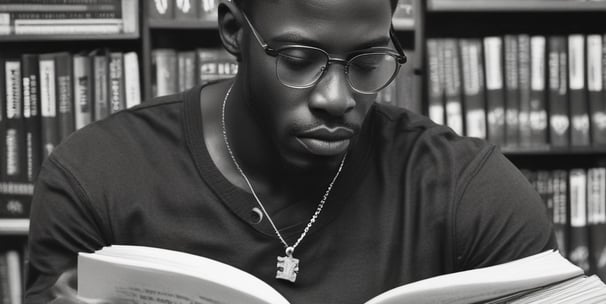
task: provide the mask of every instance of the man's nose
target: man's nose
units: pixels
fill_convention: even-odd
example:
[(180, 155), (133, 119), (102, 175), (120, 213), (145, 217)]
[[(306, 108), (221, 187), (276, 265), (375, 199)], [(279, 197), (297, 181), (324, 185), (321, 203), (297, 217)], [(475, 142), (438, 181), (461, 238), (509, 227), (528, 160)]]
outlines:
[(344, 72), (345, 67), (341, 64), (330, 64), (325, 68), (327, 69), (322, 77), (315, 86), (309, 102), (309, 105), (312, 110), (324, 111), (334, 116), (340, 116), (346, 113), (355, 107), (356, 103), (353, 95), (354, 93), (348, 82), (347, 77)]

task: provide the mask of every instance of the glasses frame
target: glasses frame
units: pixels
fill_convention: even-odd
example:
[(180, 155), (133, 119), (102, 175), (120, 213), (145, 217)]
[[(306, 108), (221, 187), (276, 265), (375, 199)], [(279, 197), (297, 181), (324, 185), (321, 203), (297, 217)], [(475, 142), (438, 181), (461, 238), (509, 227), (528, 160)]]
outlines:
[[(393, 49), (385, 47), (374, 47), (359, 51), (352, 52), (349, 59), (334, 57), (324, 50), (320, 48), (306, 45), (292, 44), (282, 46), (278, 48), (273, 48), (268, 45), (261, 36), (252, 24), (249, 19), (243, 11), (241, 11), (243, 17), (248, 26), (259, 44), (267, 55), (276, 58), (276, 76), (281, 83), (286, 86), (291, 88), (302, 89), (309, 88), (315, 86), (323, 76), (329, 65), (333, 63), (338, 63), (344, 65), (344, 71), (349, 86), (355, 91), (362, 94), (374, 94), (386, 87), (397, 77), (399, 70), (403, 64), (407, 63), (407, 58), (398, 40), (395, 35), (395, 31), (392, 24), (390, 28), (390, 38), (395, 47), (395, 52)], [(278, 75), (277, 64), (277, 58), (283, 50), (291, 48), (304, 48), (319, 51), (325, 55), (327, 59), (326, 64), (323, 65), (319, 75), (315, 80), (310, 83), (305, 85), (297, 86), (283, 82)], [(360, 90), (353, 86), (349, 74), (349, 67), (351, 62), (358, 57), (372, 54), (391, 55), (396, 59), (396, 68), (393, 74), (385, 84), (376, 90), (370, 91), (366, 91)]]

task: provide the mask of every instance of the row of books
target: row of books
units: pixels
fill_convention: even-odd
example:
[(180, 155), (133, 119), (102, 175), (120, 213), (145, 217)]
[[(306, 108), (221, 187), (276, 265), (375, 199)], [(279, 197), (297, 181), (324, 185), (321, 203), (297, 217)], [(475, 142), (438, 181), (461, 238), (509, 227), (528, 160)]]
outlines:
[(517, 148), (548, 149), (579, 147), (606, 146), (606, 99), (604, 89), (606, 82), (606, 45), (602, 34), (551, 36), (512, 34), (511, 35), (476, 38), (437, 38), (428, 40), (428, 64), (429, 117), (437, 122), (448, 125), (459, 134), (487, 139), (498, 145)]
[(552, 219), (560, 251), (564, 255), (574, 263), (586, 271), (597, 274), (602, 280), (606, 280), (606, 167), (584, 169), (558, 170), (549, 171), (545, 170), (532, 171), (526, 170), (522, 171), (537, 190), (547, 205), (549, 215)]
[(217, 20), (217, 14), (218, 0), (157, 0), (155, 1), (150, 1), (149, 4), (148, 14), (150, 19), (157, 20)]
[(237, 73), (238, 65), (235, 57), (230, 54), (223, 48), (201, 48), (194, 50), (179, 50), (164, 48), (152, 50), (152, 92), (153, 96), (160, 96), (172, 94), (186, 90), (193, 87), (198, 84), (212, 80), (231, 77)]
[(23, 1), (9, 0), (0, 2), (0, 35), (19, 35), (80, 34), (110, 34), (133, 33), (137, 32), (138, 18), (138, 0), (92, 0), (57, 1), (49, 0)]
[[(149, 2), (148, 17), (153, 20), (174, 20), (178, 21), (201, 20), (206, 20), (213, 21), (217, 19), (217, 9), (219, 0), (158, 0)], [(394, 26), (405, 28), (412, 28), (413, 24), (413, 0), (400, 0), (393, 17)]]
[(13, 249), (5, 250), (0, 252), (0, 304), (18, 304), (22, 303), (22, 291), (23, 287), (22, 282), (22, 265), (20, 251)]
[(36, 54), (24, 54), (19, 58), (0, 58), (0, 103), (2, 110), (0, 127), (0, 218), (27, 218), (29, 214), (29, 199), (27, 195), (31, 194), (31, 184), (35, 179), (43, 160), (64, 138), (93, 121), (101, 119), (122, 109), (136, 105), (141, 102), (138, 55), (133, 52), (122, 53), (99, 49), (94, 51), (71, 54), (67, 52)]

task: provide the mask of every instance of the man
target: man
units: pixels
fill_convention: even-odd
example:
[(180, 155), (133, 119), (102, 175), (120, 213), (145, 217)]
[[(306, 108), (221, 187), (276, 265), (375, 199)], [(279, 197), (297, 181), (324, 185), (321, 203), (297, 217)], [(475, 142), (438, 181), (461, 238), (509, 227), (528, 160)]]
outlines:
[(527, 256), (556, 246), (542, 201), (526, 180), (494, 147), (480, 140), (460, 137), (449, 130), (411, 112), (373, 103), (377, 92), (392, 81), (405, 57), (389, 29), (395, 1), (381, 0), (250, 0), (220, 5), (219, 28), (224, 47), (239, 59), (239, 72), (234, 79), (216, 82), (176, 95), (157, 99), (87, 127), (64, 142), (44, 164), (36, 188), (31, 218), (30, 261), (27, 282), (27, 303), (47, 302), (54, 292), (66, 301), (75, 300), (66, 278), (76, 266), (77, 252), (89, 252), (110, 244), (132, 244), (167, 248), (209, 257), (243, 269), (269, 283), (293, 303), (361, 303), (390, 288), (432, 276), (496, 264)]

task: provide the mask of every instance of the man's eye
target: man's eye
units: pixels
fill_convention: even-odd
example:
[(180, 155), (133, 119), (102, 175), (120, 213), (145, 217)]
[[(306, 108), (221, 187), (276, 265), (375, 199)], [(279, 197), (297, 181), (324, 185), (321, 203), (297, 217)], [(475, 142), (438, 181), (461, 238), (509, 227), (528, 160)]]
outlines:
[(281, 54), (281, 61), (283, 64), (287, 64), (289, 67), (294, 68), (304, 68), (314, 64), (314, 60), (306, 56), (300, 56), (293, 54)]

